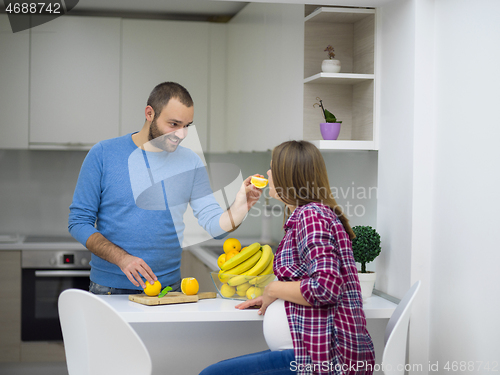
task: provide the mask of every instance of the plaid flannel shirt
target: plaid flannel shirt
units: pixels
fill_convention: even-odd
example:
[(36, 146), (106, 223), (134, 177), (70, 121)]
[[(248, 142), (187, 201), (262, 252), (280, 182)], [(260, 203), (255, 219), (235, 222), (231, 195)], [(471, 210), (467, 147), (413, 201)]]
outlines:
[(280, 281), (301, 281), (300, 287), (302, 295), (311, 307), (304, 306), (285, 301), (285, 306), (292, 337), (296, 362), (293, 369), (302, 374), (322, 374), (351, 375), (372, 374), (375, 354), (371, 338), (366, 328), (366, 321), (363, 309), (361, 291), (350, 239), (338, 217), (330, 207), (317, 203), (312, 203), (296, 208), (285, 224), (285, 234), (275, 254), (274, 271)]

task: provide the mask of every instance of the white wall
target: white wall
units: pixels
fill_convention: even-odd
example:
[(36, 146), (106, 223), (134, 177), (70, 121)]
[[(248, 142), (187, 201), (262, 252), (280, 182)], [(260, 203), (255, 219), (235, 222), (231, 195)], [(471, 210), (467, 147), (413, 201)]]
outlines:
[(398, 1), (379, 9), (377, 22), (381, 25), (380, 51), (378, 63), (379, 69), (380, 104), (379, 113), (380, 128), (379, 139), (378, 195), (379, 199), (377, 218), (377, 226), (383, 242), (383, 249), (376, 261), (378, 275), (375, 287), (401, 299), (410, 284), (411, 252), (413, 173), (413, 137), (414, 63), (414, 12), (411, 1)]
[(445, 366), (467, 364), (465, 370), (452, 372), (487, 374), (487, 370), (479, 367), (480, 363), (500, 366), (498, 335), (500, 324), (496, 316), (500, 307), (498, 283), (494, 280), (500, 257), (494, 234), (499, 223), (497, 191), (500, 180), (498, 172), (500, 130), (497, 124), (498, 90), (500, 75), (497, 65), (500, 55), (500, 26), (496, 18), (500, 11), (500, 1), (437, 0), (398, 0), (379, 8), (382, 33), (380, 85), (380, 129), (378, 227), (385, 241), (384, 251), (377, 261), (377, 271), (388, 277), (377, 282), (377, 287), (400, 298), (416, 279), (423, 280), (423, 287), (414, 307), (410, 335), (410, 363), (416, 365), (409, 374), (447, 373)]
[[(498, 198), (500, 150), (498, 143), (500, 136), (498, 113), (499, 104), (500, 70), (498, 66), (500, 59), (500, 24), (497, 19), (500, 12), (500, 2), (493, 0), (468, 1), (464, 0), (439, 0), (435, 2), (436, 28), (436, 91), (437, 127), (435, 167), (436, 171), (433, 208), (431, 212), (434, 223), (432, 257), (430, 264), (432, 277), (431, 308), (431, 332), (430, 360), (443, 365), (448, 361), (471, 361), (496, 362), (500, 372), (500, 344), (498, 337), (500, 326), (498, 315), (500, 308), (500, 285), (496, 279), (500, 262), (500, 247), (497, 239), (500, 203)], [(477, 372), (479, 363), (475, 363), (474, 373), (490, 373), (484, 370)]]

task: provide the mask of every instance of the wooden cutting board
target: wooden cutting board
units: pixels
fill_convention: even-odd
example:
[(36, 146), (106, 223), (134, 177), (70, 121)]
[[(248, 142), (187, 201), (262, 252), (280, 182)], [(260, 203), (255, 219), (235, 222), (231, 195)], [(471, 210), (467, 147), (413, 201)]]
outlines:
[(129, 300), (138, 303), (151, 306), (152, 305), (159, 305), (172, 304), (185, 303), (196, 302), (200, 299), (205, 299), (216, 298), (216, 292), (202, 292), (195, 295), (186, 295), (180, 292), (169, 292), (166, 296), (159, 298), (156, 296), (152, 297), (145, 294), (141, 294), (129, 295)]

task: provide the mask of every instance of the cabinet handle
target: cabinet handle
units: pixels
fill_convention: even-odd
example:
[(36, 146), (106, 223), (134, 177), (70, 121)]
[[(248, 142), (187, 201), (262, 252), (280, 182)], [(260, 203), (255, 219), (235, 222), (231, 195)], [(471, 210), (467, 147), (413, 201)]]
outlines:
[(55, 270), (53, 271), (35, 271), (35, 276), (38, 277), (89, 277), (90, 275), (90, 271), (67, 270), (59, 271)]
[(65, 143), (64, 145), (70, 147), (83, 147), (87, 145), (88, 144), (86, 144), (79, 142), (67, 142), (69, 143)]

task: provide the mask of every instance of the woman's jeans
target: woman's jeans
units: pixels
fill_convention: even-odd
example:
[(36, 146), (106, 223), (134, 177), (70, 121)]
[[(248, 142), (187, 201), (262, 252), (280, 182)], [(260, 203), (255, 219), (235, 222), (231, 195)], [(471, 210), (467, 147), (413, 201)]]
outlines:
[(291, 349), (280, 351), (272, 351), (268, 350), (256, 353), (241, 356), (221, 361), (206, 368), (199, 375), (244, 375), (282, 375), (297, 374), (291, 370), (293, 365), (291, 362), (295, 361), (294, 351)]

